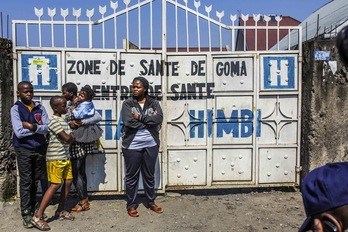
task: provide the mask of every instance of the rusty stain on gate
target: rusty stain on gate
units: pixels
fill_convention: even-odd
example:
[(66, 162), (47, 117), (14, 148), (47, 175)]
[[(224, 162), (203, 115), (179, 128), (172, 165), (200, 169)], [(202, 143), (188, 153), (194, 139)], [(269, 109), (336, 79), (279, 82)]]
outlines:
[[(109, 8), (99, 5), (99, 15), (95, 16), (95, 9), (87, 9), (84, 15), (80, 9), (72, 9), (72, 16), (68, 9), (60, 9), (59, 16), (56, 9), (47, 8), (47, 16), (42, 9), (35, 8), (36, 20), (13, 20), (14, 61), (15, 84), (23, 80), (32, 81), (36, 92), (36, 98), (42, 102), (49, 111), (49, 98), (60, 93), (62, 83), (73, 82), (80, 86), (88, 83), (96, 92), (95, 104), (103, 119), (101, 125), (105, 132), (102, 141), (107, 153), (88, 156), (88, 191), (102, 194), (110, 192), (124, 193), (124, 169), (120, 143), (121, 120), (119, 111), (123, 100), (129, 96), (131, 80), (136, 76), (142, 75), (148, 79), (151, 85), (150, 93), (160, 101), (164, 110), (164, 121), (161, 133), (161, 147), (156, 173), (156, 185), (159, 193), (171, 189), (194, 189), (287, 186), (297, 186), (299, 182), (300, 159), (301, 53), (301, 26), (280, 26), (281, 17), (253, 15), (254, 25), (246, 25), (249, 15), (230, 15), (228, 24), (224, 23), (224, 11), (213, 13), (211, 5), (203, 8), (200, 1), (178, 0), (139, 0), (133, 5), (130, 0), (124, 0), (122, 4), (111, 1)], [(277, 45), (269, 48), (268, 40), (269, 32), (275, 32), (279, 42), (279, 32), (284, 31), (297, 31), (299, 48), (289, 47), (281, 51)], [(251, 51), (247, 48), (248, 31), (252, 31), (255, 49)], [(265, 49), (260, 51), (258, 39), (260, 31), (265, 32)], [(237, 42), (242, 49), (235, 49)], [(276, 25), (269, 23), (275, 19)], [(259, 20), (265, 24), (259, 25)]]

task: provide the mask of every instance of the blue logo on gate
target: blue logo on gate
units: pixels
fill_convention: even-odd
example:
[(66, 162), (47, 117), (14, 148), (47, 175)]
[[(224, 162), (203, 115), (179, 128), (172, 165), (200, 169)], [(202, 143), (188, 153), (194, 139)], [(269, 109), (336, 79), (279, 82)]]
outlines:
[(264, 78), (263, 80), (265, 89), (291, 89), (295, 88), (295, 57), (264, 57), (263, 60)]
[(22, 81), (28, 81), (32, 83), (35, 90), (58, 90), (58, 68), (57, 55), (39, 54), (22, 54), (21, 57), (22, 58), (21, 65), (22, 77)]

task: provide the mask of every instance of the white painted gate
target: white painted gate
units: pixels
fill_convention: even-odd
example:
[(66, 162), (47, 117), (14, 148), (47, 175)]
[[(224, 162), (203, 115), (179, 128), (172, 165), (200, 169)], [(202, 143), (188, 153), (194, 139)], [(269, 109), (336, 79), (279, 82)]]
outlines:
[[(222, 24), (224, 12), (216, 12), (217, 21), (210, 16), (212, 6), (205, 7), (205, 13), (201, 13), (200, 1), (164, 0), (160, 1), (144, 0), (132, 5), (130, 0), (123, 0), (123, 9), (118, 10), (119, 2), (110, 2), (112, 13), (106, 17), (107, 6), (99, 6), (100, 19), (94, 20), (94, 9), (86, 11), (87, 20), (81, 20), (81, 9), (74, 9), (70, 20), (68, 9), (60, 9), (60, 16), (56, 16), (56, 9), (48, 9), (46, 17), (42, 9), (35, 9), (37, 20), (13, 20), (14, 55), (17, 61), (14, 65), (14, 85), (23, 80), (32, 81), (35, 91), (35, 97), (45, 105), (50, 115), (49, 97), (61, 94), (61, 85), (67, 82), (74, 82), (80, 87), (86, 84), (91, 85), (97, 94), (94, 102), (103, 119), (101, 125), (104, 131), (103, 142), (107, 153), (91, 155), (88, 159), (88, 190), (100, 193), (110, 192), (124, 193), (124, 171), (120, 137), (121, 120), (120, 111), (122, 102), (130, 93), (131, 80), (135, 77), (141, 75), (147, 78), (151, 85), (150, 93), (160, 100), (165, 115), (161, 133), (161, 146), (156, 175), (156, 186), (160, 192), (170, 189), (192, 189), (285, 186), (295, 186), (299, 184), (300, 159), (301, 53), (301, 27), (279, 26), (282, 17), (273, 18), (278, 22), (278, 26), (268, 26), (269, 16), (261, 16), (267, 26), (258, 26), (256, 22), (260, 20), (260, 15), (254, 15), (255, 26), (246, 26), (247, 15), (241, 15), (239, 25), (237, 15), (230, 15), (231, 25)], [(267, 36), (269, 31), (291, 30), (298, 31), (299, 48), (279, 51), (276, 45), (274, 50), (268, 49), (248, 51), (244, 37), (244, 49), (238, 52), (234, 50), (238, 33), (246, 35), (249, 30), (254, 32), (255, 47), (257, 48), (257, 31), (264, 31)], [(141, 20), (145, 15), (148, 20)]]

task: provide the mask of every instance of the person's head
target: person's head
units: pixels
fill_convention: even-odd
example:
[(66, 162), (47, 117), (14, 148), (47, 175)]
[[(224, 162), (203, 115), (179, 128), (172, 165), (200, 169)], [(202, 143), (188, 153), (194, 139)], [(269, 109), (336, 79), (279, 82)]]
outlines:
[(147, 79), (143, 77), (139, 76), (140, 77), (135, 77), (132, 82), (132, 88), (133, 96), (137, 98), (139, 97), (143, 97), (148, 95), (149, 85), (149, 83)]
[(342, 162), (338, 163), (329, 163), (310, 172), (304, 179), (301, 187), (303, 202), (307, 217), (300, 229), (299, 232), (311, 231), (322, 232), (333, 231), (342, 232), (348, 229), (348, 178), (347, 180), (348, 172), (348, 162)]
[(50, 100), (50, 105), (54, 113), (54, 115), (59, 115), (67, 113), (67, 109), (66, 104), (67, 106), (67, 101), (65, 97), (61, 96), (52, 96)]
[(26, 105), (30, 105), (34, 96), (33, 86), (30, 82), (26, 81), (21, 81), (23, 82), (19, 82), (17, 86), (17, 90), (16, 92), (22, 102)]
[(94, 91), (93, 90), (90, 85), (86, 85), (82, 87), (80, 91), (78, 96), (79, 102), (90, 101), (92, 101), (95, 95)]
[(77, 96), (77, 94), (78, 88), (76, 84), (71, 82), (69, 82), (65, 83), (62, 87), (62, 95), (67, 99), (65, 100), (72, 101), (75, 96)]

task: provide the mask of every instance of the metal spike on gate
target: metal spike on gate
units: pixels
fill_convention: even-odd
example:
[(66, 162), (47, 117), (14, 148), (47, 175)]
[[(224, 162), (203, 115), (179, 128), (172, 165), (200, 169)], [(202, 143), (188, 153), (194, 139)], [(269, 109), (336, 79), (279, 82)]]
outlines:
[[(267, 15), (264, 15), (263, 18), (263, 20), (267, 23), (271, 20), (271, 17)], [(268, 24), (266, 24), (266, 25), (267, 25)]]
[(103, 19), (104, 17), (105, 12), (106, 14), (106, 4), (105, 6), (101, 7), (103, 6), (99, 6), (99, 12), (102, 16)]
[(258, 22), (260, 19), (260, 14), (253, 14), (253, 18), (255, 22)]
[[(103, 20), (102, 25), (102, 42), (103, 46), (101, 47), (105, 48), (105, 23)], [(103, 6), (99, 6), (99, 13), (102, 15), (102, 19), (104, 19), (104, 15), (106, 11), (106, 4), (105, 6), (101, 7)]]
[(35, 7), (34, 10), (35, 8), (35, 14), (39, 19), (40, 21), (42, 14), (43, 16), (43, 8), (38, 9), (38, 8)]
[(115, 14), (117, 7), (118, 9), (118, 1), (114, 2), (110, 1), (110, 6), (114, 11)]
[(81, 8), (77, 10), (74, 7), (73, 9), (73, 16), (75, 16), (76, 20), (76, 45), (78, 49), (79, 47), (79, 36), (78, 23), (78, 19), (81, 15)]
[(65, 22), (67, 15), (68, 17), (69, 12), (68, 8), (66, 9), (62, 9), (61, 7), (61, 15), (63, 18)]
[(127, 8), (128, 8), (128, 6), (130, 2), (130, 0), (125, 0), (123, 1)]
[(220, 40), (219, 38), (220, 47), (220, 51), (222, 51), (222, 35), (221, 20), (223, 16), (224, 18), (224, 11), (219, 12), (217, 11), (216, 10), (216, 15), (219, 19), (219, 24), (220, 22), (219, 29), (219, 36)]
[(197, 1), (194, 1), (194, 5), (198, 13), (198, 9), (201, 5), (201, 2), (199, 1), (195, 2)]
[(77, 10), (74, 8), (73, 9), (73, 16), (75, 16), (76, 20), (77, 22), (78, 20), (78, 19), (81, 15), (81, 8)]
[(53, 21), (53, 18), (56, 14), (56, 8), (50, 9), (49, 7), (48, 9), (48, 14), (51, 18), (51, 21)]
[(94, 15), (94, 8), (90, 9), (92, 10), (88, 10), (87, 8), (86, 13), (86, 14), (89, 19), (90, 22), (91, 20), (91, 19)]
[[(117, 48), (117, 29), (116, 24), (117, 26), (116, 21), (117, 21), (116, 19), (117, 17), (112, 18), (114, 19), (114, 37), (115, 35), (114, 42), (114, 46), (116, 50)], [(118, 7), (118, 1), (114, 2), (110, 1), (110, 7), (113, 9), (113, 13), (116, 14), (116, 10)]]
[(54, 17), (56, 14), (56, 8), (50, 9), (49, 7), (48, 10), (48, 15), (50, 16), (52, 24), (51, 22), (51, 46), (54, 47), (54, 28), (53, 24), (54, 26), (53, 21)]
[(249, 19), (249, 15), (247, 13), (246, 15), (242, 14), (241, 17), (244, 22), (244, 23)]

